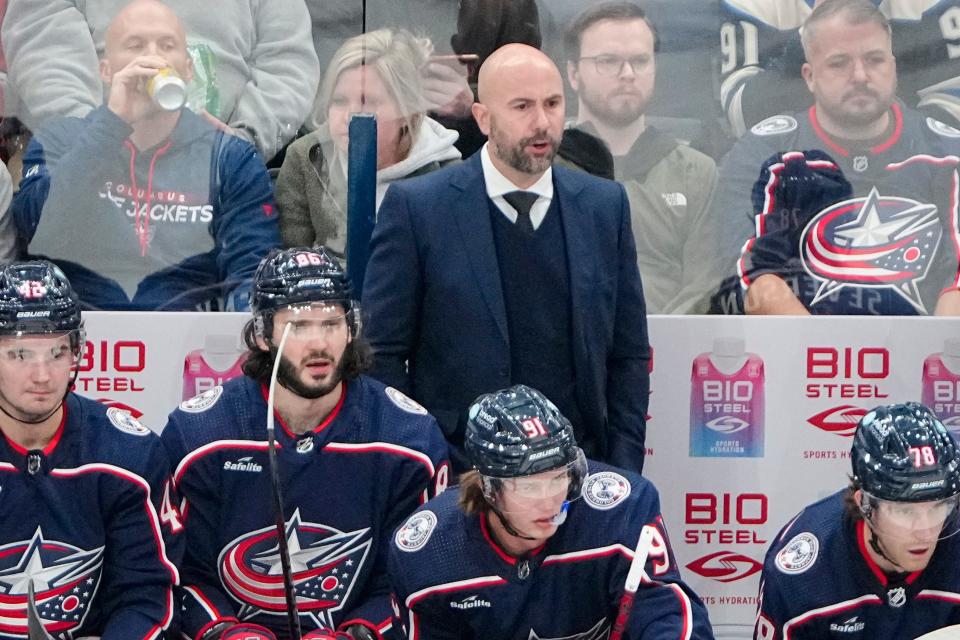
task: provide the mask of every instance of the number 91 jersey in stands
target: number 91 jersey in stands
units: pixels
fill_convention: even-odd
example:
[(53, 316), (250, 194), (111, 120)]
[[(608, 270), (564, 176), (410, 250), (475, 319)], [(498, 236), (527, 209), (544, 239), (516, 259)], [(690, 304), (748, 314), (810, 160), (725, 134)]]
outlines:
[(389, 564), (397, 615), (408, 640), (600, 640), (608, 637), (641, 529), (649, 524), (655, 531), (642, 582), (637, 593), (624, 637), (632, 640), (713, 639), (708, 616), (701, 601), (682, 580), (665, 531), (655, 487), (641, 476), (590, 460), (581, 498), (570, 503), (566, 520), (546, 544), (523, 558), (512, 557), (498, 545), (491, 533), (487, 514), (466, 515), (458, 506), (456, 493), (451, 490), (417, 510), (395, 534)]
[[(361, 624), (377, 632), (378, 638), (391, 636), (391, 611), (386, 573), (386, 553), (391, 533), (417, 506), (445, 488), (448, 478), (447, 447), (437, 424), (422, 407), (399, 392), (363, 375), (346, 383), (338, 405), (322, 424), (303, 434), (293, 434), (278, 417), (276, 433), (280, 486), (285, 508), (286, 536), (303, 632)], [(220, 621), (240, 619), (265, 626), (286, 638), (286, 603), (277, 540), (266, 432), (267, 389), (245, 375), (183, 403), (171, 414), (162, 438), (176, 466), (174, 480), (184, 501), (182, 511), (187, 549), (183, 567), (183, 632), (194, 639)]]

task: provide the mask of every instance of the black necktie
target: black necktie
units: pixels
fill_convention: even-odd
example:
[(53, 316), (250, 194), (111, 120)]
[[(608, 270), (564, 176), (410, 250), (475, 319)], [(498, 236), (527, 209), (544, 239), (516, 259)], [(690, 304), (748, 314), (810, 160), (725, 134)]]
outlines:
[(537, 193), (526, 191), (513, 191), (503, 195), (504, 199), (516, 210), (518, 216), (516, 223), (521, 230), (532, 234), (534, 230), (530, 216), (530, 211), (533, 205), (539, 197)]

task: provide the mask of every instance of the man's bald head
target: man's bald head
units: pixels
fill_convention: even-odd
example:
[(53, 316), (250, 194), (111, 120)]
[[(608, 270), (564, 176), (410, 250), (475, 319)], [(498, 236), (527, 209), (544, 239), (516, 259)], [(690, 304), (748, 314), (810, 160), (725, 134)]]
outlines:
[(516, 75), (518, 71), (525, 69), (535, 73), (554, 77), (562, 92), (562, 76), (553, 61), (541, 51), (528, 45), (515, 43), (502, 46), (491, 54), (484, 62), (479, 71), (478, 78), (478, 98), (480, 102), (485, 102), (489, 99), (493, 98), (503, 89), (504, 79)]
[(481, 131), (488, 136), (490, 157), (497, 169), (521, 189), (533, 184), (549, 168), (558, 149), (563, 130), (564, 108), (563, 84), (559, 70), (549, 58), (537, 49), (521, 44), (508, 44), (498, 49), (486, 59), (480, 70), (478, 78), (478, 102), (472, 106), (473, 114)]
[(162, 56), (186, 81), (192, 77), (192, 66), (187, 51), (185, 30), (180, 20), (170, 7), (159, 0), (132, 0), (119, 11), (110, 23), (105, 34), (105, 49), (101, 67), (101, 75), (108, 83), (112, 75), (140, 56)]
[(105, 48), (108, 53), (113, 45), (114, 48), (132, 26), (152, 21), (157, 21), (170, 24), (174, 30), (178, 32), (182, 42), (186, 42), (185, 30), (179, 18), (172, 9), (160, 0), (133, 0), (120, 10), (109, 24), (105, 34)]

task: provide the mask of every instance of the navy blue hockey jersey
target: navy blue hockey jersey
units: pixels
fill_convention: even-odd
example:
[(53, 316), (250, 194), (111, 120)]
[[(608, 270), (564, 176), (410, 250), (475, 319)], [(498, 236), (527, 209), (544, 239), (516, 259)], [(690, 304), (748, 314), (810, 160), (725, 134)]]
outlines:
[(932, 313), (942, 291), (959, 286), (958, 261), (960, 254), (960, 231), (958, 225), (958, 165), (960, 158), (960, 131), (894, 104), (890, 137), (868, 149), (851, 149), (830, 138), (818, 124), (815, 107), (799, 114), (775, 116), (761, 123), (739, 142), (724, 161), (713, 211), (725, 256), (740, 251), (735, 267), (744, 290), (761, 273), (776, 273), (789, 282), (799, 298), (813, 314), (915, 315)]
[(754, 637), (759, 640), (907, 640), (942, 627), (960, 623), (960, 535), (940, 540), (927, 569), (912, 573), (894, 584), (869, 556), (863, 537), (864, 520), (854, 521), (845, 515), (844, 490), (809, 506), (781, 530), (767, 553), (761, 578), (759, 614)]
[(567, 520), (544, 546), (521, 559), (509, 556), (492, 538), (485, 515), (466, 516), (458, 507), (455, 491), (450, 491), (417, 510), (397, 532), (390, 553), (390, 576), (394, 587), (398, 616), (409, 640), (528, 640), (532, 639), (597, 640), (606, 638), (617, 612), (626, 576), (642, 526), (651, 525), (656, 531), (646, 565), (646, 575), (636, 596), (624, 638), (628, 640), (712, 639), (707, 613), (701, 601), (682, 580), (661, 518), (658, 493), (652, 484), (635, 474), (591, 461), (581, 499), (570, 503)]
[[(803, 108), (812, 104), (812, 97), (801, 77), (800, 69), (805, 59), (799, 36), (799, 28), (813, 10), (815, 0), (720, 0), (722, 19), (720, 30), (721, 101), (734, 132), (739, 136), (755, 124), (770, 116)], [(908, 103), (935, 117), (956, 125), (960, 122), (960, 0), (873, 0), (891, 22), (893, 53), (897, 60), (900, 96)]]
[[(335, 411), (312, 431), (296, 436), (277, 417), (278, 456), (288, 542), (302, 629), (333, 628), (360, 621), (384, 634), (392, 627), (389, 588), (385, 573), (387, 547), (392, 531), (421, 503), (444, 488), (448, 480), (447, 447), (438, 426), (422, 407), (397, 391), (364, 376), (347, 383)], [(266, 389), (248, 377), (240, 377), (185, 402), (171, 414), (162, 438), (175, 464), (175, 482), (183, 501), (182, 513), (187, 545), (183, 569), (183, 631), (194, 639), (218, 620), (237, 619), (263, 624), (286, 638), (286, 607), (277, 546), (266, 438)]]
[(57, 638), (99, 636), (106, 640), (158, 639), (175, 615), (173, 585), (178, 581), (176, 532), (181, 528), (170, 502), (170, 476), (168, 460), (158, 437), (126, 413), (70, 393), (64, 404), (64, 418), (52, 441), (42, 450), (27, 451), (5, 437), (0, 440), (0, 639), (27, 638), (26, 606), (29, 580), (33, 580), (38, 613), (47, 632)]

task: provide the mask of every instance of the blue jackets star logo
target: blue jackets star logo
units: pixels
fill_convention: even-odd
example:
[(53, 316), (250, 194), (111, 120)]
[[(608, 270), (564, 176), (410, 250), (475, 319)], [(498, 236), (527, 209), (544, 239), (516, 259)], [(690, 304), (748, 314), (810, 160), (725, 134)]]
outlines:
[(921, 313), (927, 313), (916, 284), (926, 277), (943, 234), (935, 206), (900, 197), (881, 197), (874, 187), (867, 197), (846, 200), (826, 208), (811, 219), (801, 237), (800, 255), (805, 269), (820, 285), (811, 305), (847, 286), (893, 289)]
[(30, 582), (33, 581), (36, 607), (42, 624), (49, 634), (69, 634), (82, 626), (99, 585), (104, 550), (103, 546), (90, 550), (84, 550), (63, 542), (46, 539), (39, 526), (30, 540), (13, 542), (0, 547), (0, 634), (24, 637), (28, 635), (27, 603)]
[[(336, 628), (332, 614), (343, 608), (355, 585), (357, 576), (364, 564), (372, 544), (369, 527), (348, 533), (321, 524), (303, 522), (298, 508), (286, 523), (285, 530), (299, 613), (317, 627)], [(239, 537), (225, 546), (220, 555), (218, 564), (221, 580), (229, 593), (241, 604), (239, 619), (246, 620), (261, 614), (286, 616), (283, 578), (276, 527), (270, 526)]]

